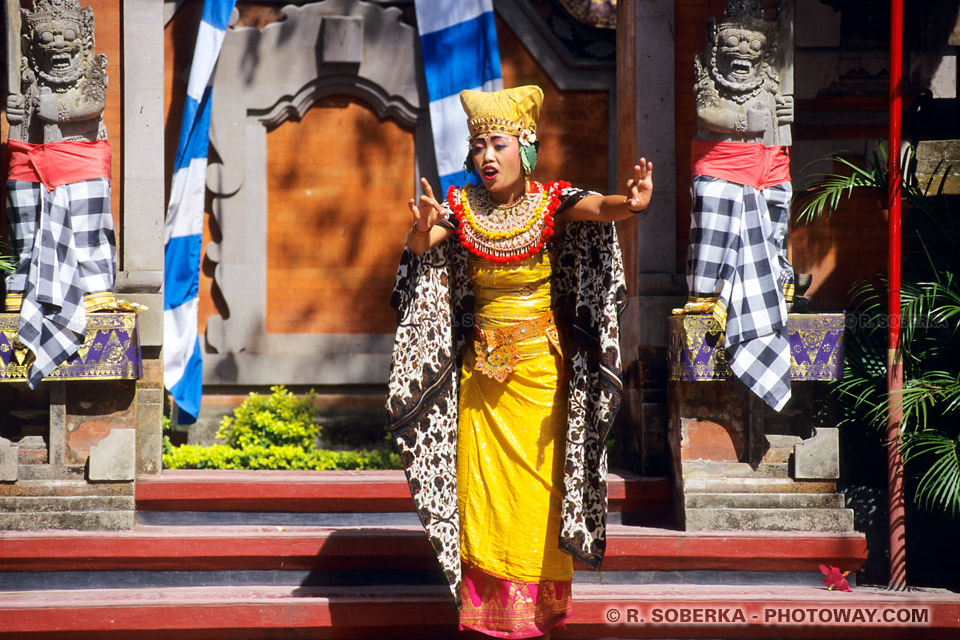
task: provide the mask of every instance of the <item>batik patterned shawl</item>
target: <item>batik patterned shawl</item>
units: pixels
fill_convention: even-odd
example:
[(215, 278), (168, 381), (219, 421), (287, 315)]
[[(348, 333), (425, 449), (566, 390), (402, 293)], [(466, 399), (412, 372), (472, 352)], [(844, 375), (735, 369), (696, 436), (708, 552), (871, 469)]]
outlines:
[[(398, 310), (397, 330), (388, 386), (387, 419), (396, 442), (421, 522), (435, 551), (459, 607), (461, 572), (456, 477), (459, 353), (472, 328), (473, 291), (466, 275), (467, 253), (453, 237), (421, 255), (404, 252), (391, 304)], [(599, 567), (605, 550), (606, 484), (607, 460), (605, 442), (622, 397), (618, 318), (626, 299), (622, 262), (614, 224), (570, 222), (559, 243), (554, 278), (555, 311), (570, 333), (565, 359), (570, 377), (566, 455), (560, 548), (592, 567)]]

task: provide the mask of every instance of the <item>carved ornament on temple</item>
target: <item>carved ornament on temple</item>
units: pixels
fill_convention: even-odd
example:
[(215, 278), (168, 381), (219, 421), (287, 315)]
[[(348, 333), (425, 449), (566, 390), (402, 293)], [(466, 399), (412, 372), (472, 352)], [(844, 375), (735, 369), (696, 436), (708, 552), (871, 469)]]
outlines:
[(23, 142), (40, 143), (107, 139), (107, 134), (102, 117), (106, 104), (107, 56), (95, 52), (94, 16), (91, 7), (81, 7), (78, 0), (35, 0), (32, 10), (21, 9), (20, 93), (8, 96), (8, 119), (14, 127), (15, 138)]

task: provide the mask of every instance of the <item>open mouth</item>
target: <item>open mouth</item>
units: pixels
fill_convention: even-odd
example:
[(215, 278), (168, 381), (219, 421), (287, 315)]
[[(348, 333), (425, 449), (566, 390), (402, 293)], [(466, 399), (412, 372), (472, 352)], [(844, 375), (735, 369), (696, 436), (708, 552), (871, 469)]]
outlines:
[(730, 63), (730, 68), (732, 75), (740, 77), (747, 77), (752, 75), (753, 65), (749, 60), (734, 58)]
[(50, 61), (52, 69), (57, 70), (65, 70), (71, 68), (73, 65), (73, 56), (68, 53), (59, 53), (51, 56)]
[(498, 176), (498, 171), (495, 167), (489, 166), (485, 166), (482, 170), (481, 174), (485, 180), (493, 180)]

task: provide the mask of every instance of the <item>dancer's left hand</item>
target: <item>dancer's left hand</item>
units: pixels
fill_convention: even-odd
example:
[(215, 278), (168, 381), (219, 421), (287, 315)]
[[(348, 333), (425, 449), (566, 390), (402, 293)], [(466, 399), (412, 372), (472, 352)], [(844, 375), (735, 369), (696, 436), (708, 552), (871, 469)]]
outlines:
[(627, 183), (627, 197), (626, 204), (629, 209), (634, 212), (638, 212), (647, 208), (652, 197), (653, 183), (653, 163), (641, 158), (639, 164), (634, 167), (633, 177)]

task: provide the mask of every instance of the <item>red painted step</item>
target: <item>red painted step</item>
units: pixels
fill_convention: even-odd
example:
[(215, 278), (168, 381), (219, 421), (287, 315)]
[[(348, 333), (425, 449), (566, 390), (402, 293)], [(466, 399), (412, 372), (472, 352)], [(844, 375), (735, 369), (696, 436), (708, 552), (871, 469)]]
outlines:
[[(444, 587), (386, 587), (370, 588), (294, 588), (290, 587), (192, 588), (0, 593), (0, 637), (7, 639), (82, 640), (219, 640), (262, 640), (270, 638), (455, 638), (455, 609)], [(555, 630), (554, 638), (860, 638), (930, 640), (959, 639), (960, 595), (939, 591), (901, 593), (859, 588), (851, 594), (810, 587), (749, 587), (674, 585), (624, 586), (574, 585), (574, 612), (565, 629)]]
[[(0, 532), (0, 571), (138, 570), (207, 570), (428, 569), (435, 566), (434, 555), (420, 526), (318, 528), (261, 526), (241, 527), (142, 527), (128, 532), (80, 532), (76, 531)], [(866, 542), (862, 534), (771, 532), (691, 532), (613, 525), (608, 529), (607, 552), (601, 569), (625, 571), (723, 570), (744, 571), (807, 571), (816, 573), (821, 562), (855, 572), (866, 560)]]
[[(146, 475), (138, 477), (136, 485), (137, 509), (143, 511), (267, 511), (290, 512), (405, 512), (415, 510), (404, 473), (399, 471), (273, 471), (165, 470), (161, 475)], [(609, 511), (670, 511), (669, 479), (640, 477), (632, 474), (611, 472), (608, 477)]]

